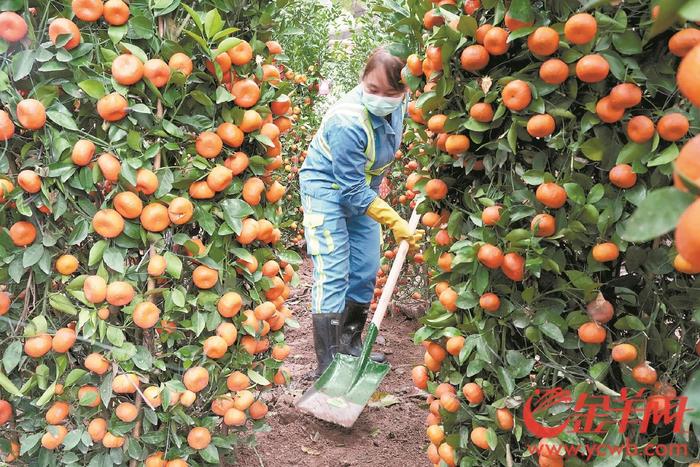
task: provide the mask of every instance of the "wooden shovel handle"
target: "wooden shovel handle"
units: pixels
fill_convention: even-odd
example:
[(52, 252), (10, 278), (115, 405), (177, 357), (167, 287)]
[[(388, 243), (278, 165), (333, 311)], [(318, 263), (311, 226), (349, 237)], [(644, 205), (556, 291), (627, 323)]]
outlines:
[[(399, 248), (394, 260), (386, 282), (379, 300), (377, 308), (372, 319), (372, 323), (379, 329), (384, 317), (403, 266), (409, 248), (409, 244), (405, 239), (400, 243)], [(419, 222), (420, 216), (414, 207), (409, 223), (410, 232), (414, 233)]]

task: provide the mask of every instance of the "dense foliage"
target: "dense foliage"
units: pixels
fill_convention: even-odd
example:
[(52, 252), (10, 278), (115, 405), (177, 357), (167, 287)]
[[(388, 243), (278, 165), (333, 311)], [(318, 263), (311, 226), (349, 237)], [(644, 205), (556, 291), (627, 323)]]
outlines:
[(0, 382), (0, 445), (6, 463), (18, 458), (27, 465), (165, 465), (213, 465), (234, 462), (238, 443), (250, 440), (251, 430), (265, 429), (266, 406), (262, 391), (287, 379), (281, 365), (291, 349), (284, 342), (284, 326), (296, 324), (284, 303), (297, 276), (293, 268), (301, 258), (280, 243), (286, 181), (275, 171), (283, 165), (282, 144), (294, 117), (289, 94), (299, 83), (285, 81), (284, 52), (276, 41), (278, 9), (289, 7), (289, 2), (248, 1), (203, 3), (172, 1), (74, 1), (4, 2), (0, 17), (0, 331), (2, 339)]
[[(620, 2), (581, 14), (576, 0), (543, 2), (480, 0), (430, 2), (409, 0), (403, 4), (388, 1), (386, 10), (396, 19), (393, 29), (398, 48), (406, 50), (405, 80), (415, 95), (403, 164), (410, 172), (398, 202), (409, 203), (416, 192), (424, 192), (433, 202), (419, 206), (431, 241), (421, 256), (431, 268), (435, 298), (414, 338), (426, 348), (424, 365), (414, 368), (414, 382), (429, 393), (428, 456), (433, 464), (452, 465), (590, 465), (684, 465), (699, 455), (696, 434), (673, 434), (671, 426), (660, 423), (645, 432), (629, 425), (624, 435), (610, 425), (603, 434), (574, 431), (573, 424), (550, 443), (580, 446), (578, 455), (533, 455), (528, 449), (540, 440), (523, 425), (523, 409), (534, 391), (562, 387), (575, 397), (581, 394), (618, 396), (624, 387), (640, 391), (659, 408), (685, 390), (691, 406), (698, 406), (699, 387), (688, 379), (698, 367), (696, 348), (699, 330), (693, 315), (700, 301), (697, 254), (698, 218), (683, 227), (692, 248), (685, 247), (689, 258), (679, 257), (669, 233), (694, 197), (678, 188), (692, 189), (700, 157), (690, 144), (685, 166), (676, 172), (676, 188), (666, 188), (673, 183), (674, 161), (697, 128), (698, 116), (691, 84), (676, 74), (680, 59), (698, 43), (698, 29), (676, 15), (697, 20), (695, 2), (669, 2), (652, 13), (652, 2)], [(688, 443), (688, 454), (644, 458), (621, 454), (586, 460), (585, 443), (624, 444), (626, 436), (641, 446), (651, 443)], [(535, 412), (537, 421), (544, 426), (558, 426), (572, 414), (573, 405), (561, 404)], [(605, 412), (598, 419), (620, 420), (620, 413)], [(689, 54), (688, 67), (697, 72), (698, 61)], [(698, 418), (686, 414), (685, 427)]]

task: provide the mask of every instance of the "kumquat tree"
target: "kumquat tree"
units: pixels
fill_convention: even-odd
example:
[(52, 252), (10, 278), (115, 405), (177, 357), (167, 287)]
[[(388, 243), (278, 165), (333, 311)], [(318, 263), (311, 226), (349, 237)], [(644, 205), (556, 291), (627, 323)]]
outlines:
[(215, 8), (203, 3), (80, 0), (26, 2), (4, 1), (0, 15), (0, 225), (0, 328), (2, 335), (2, 365), (0, 373), (0, 445), (4, 462), (26, 465), (167, 466), (233, 464), (236, 445), (247, 441), (254, 430), (263, 429), (268, 408), (260, 394), (273, 385), (284, 385), (289, 377), (281, 365), (291, 350), (284, 338), (285, 324), (296, 325), (286, 304), (301, 257), (279, 243), (286, 180), (277, 172), (282, 163), (282, 140), (292, 125), (289, 92), (294, 85), (284, 80), (283, 49), (275, 39), (274, 12), (289, 2), (235, 2)]
[[(697, 424), (687, 432), (697, 415), (686, 415), (683, 427), (644, 418), (644, 411), (594, 414), (591, 398), (619, 399), (642, 392), (650, 409), (670, 408), (682, 392), (689, 406), (699, 407), (700, 385), (689, 377), (698, 369), (700, 240), (697, 188), (700, 153), (695, 150), (699, 99), (695, 70), (699, 70), (700, 10), (694, 2), (594, 2), (598, 9), (583, 11), (578, 1), (408, 1), (403, 5), (388, 1), (384, 10), (395, 18), (395, 50), (402, 50), (407, 62), (404, 78), (416, 97), (409, 109), (411, 121), (403, 163), (414, 168), (404, 182), (407, 196), (423, 191), (432, 202), (418, 206), (430, 240), (421, 256), (430, 265), (435, 298), (413, 340), (425, 347), (425, 362), (413, 369), (414, 384), (428, 392), (428, 458), (433, 465), (607, 465), (688, 465), (698, 454)], [(636, 452), (590, 453), (591, 444), (613, 446), (684, 445), (679, 452), (652, 451), (643, 459)], [(591, 416), (586, 426), (582, 410)]]
[[(1, 0), (0, 15), (0, 465), (173, 467), (215, 465), (378, 465), (594, 467), (700, 466), (700, 8), (697, 0), (376, 0), (356, 1), (265, 0), (201, 1), (159, 0)], [(367, 310), (375, 310), (401, 250), (390, 234), (398, 222), (381, 202), (385, 242), (371, 303), (355, 303), (353, 336), (336, 332), (335, 357), (388, 359), (392, 367), (353, 428), (344, 430), (306, 414), (279, 415), (296, 407), (286, 401), (310, 389), (321, 391), (324, 371), (301, 375), (320, 361), (315, 325), (347, 326), (348, 302), (336, 322), (311, 314), (311, 283), (330, 271), (311, 274), (320, 252), (304, 254), (305, 227), (325, 229), (301, 208), (302, 172), (315, 151), (310, 145), (328, 109), (346, 117), (374, 109), (362, 132), (401, 126), (402, 79), (410, 95), (402, 143), (377, 192), (407, 220), (415, 207), (426, 235), (398, 277), (393, 304), (410, 300), (418, 321), (387, 314), (377, 344), (385, 354), (356, 351)], [(395, 65), (395, 88), (386, 96), (354, 88), (370, 51), (383, 45), (376, 57)], [(363, 180), (373, 181), (376, 155), (391, 159), (392, 151), (365, 151)], [(388, 454), (379, 446), (399, 439), (406, 452)], [(331, 108), (349, 90), (361, 101)], [(323, 135), (322, 146), (331, 155), (339, 139)], [(397, 433), (404, 422), (418, 418), (414, 433)], [(334, 253), (332, 232), (324, 230), (324, 251)]]

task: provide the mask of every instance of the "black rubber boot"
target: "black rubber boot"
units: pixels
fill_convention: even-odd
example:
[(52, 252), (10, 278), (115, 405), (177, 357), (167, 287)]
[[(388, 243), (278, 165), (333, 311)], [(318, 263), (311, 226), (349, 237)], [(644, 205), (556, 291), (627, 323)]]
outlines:
[(315, 374), (316, 377), (320, 376), (332, 361), (334, 356), (338, 349), (341, 327), (342, 313), (312, 313), (314, 344), (318, 365)]
[[(352, 355), (357, 357), (361, 354), (362, 348), (362, 343), (361, 336), (368, 317), (369, 304), (358, 303), (351, 300), (346, 300), (346, 304), (343, 316), (342, 331), (340, 338), (340, 352), (346, 354)], [(386, 361), (386, 357), (384, 353), (380, 352), (371, 352), (370, 357), (375, 362), (382, 363)]]

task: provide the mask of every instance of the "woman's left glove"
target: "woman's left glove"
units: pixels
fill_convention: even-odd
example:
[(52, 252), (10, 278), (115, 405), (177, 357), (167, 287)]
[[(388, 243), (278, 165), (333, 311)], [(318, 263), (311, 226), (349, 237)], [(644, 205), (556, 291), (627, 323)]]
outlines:
[(367, 215), (384, 226), (385, 225), (391, 229), (397, 244), (404, 240), (408, 241), (410, 250), (415, 250), (421, 242), (424, 234), (424, 230), (417, 230), (411, 234), (408, 222), (401, 217), (392, 207), (379, 197), (376, 197), (369, 206), (367, 210)]

